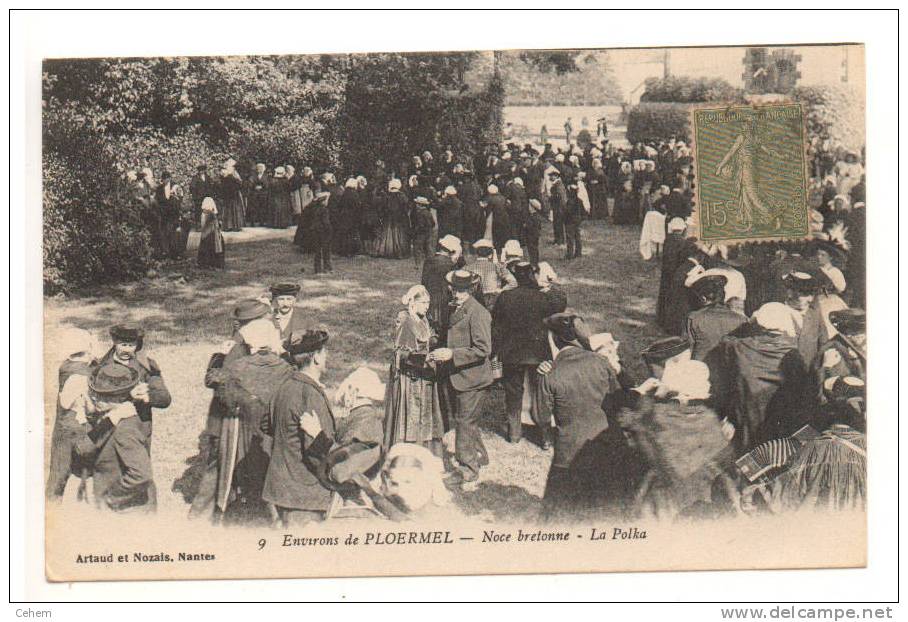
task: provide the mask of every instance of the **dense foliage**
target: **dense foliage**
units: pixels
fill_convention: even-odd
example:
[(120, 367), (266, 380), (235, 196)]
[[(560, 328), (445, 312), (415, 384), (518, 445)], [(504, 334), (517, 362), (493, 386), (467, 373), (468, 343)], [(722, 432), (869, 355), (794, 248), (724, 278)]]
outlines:
[(665, 102), (655, 103), (642, 102), (629, 111), (627, 123), (627, 139), (632, 143), (666, 140), (673, 136), (680, 140), (690, 141), (689, 105), (681, 103), (669, 103)]
[(736, 88), (721, 78), (694, 78), (683, 76), (670, 76), (663, 78), (651, 78), (646, 80), (645, 89), (640, 99), (641, 102), (671, 102), (682, 103), (715, 102), (731, 103), (743, 101), (744, 93), (742, 89)]
[(52, 292), (83, 284), (134, 277), (151, 265), (146, 216), (120, 196), (124, 172), (149, 167), (158, 177), (164, 170), (172, 173), (175, 181), (184, 185), (200, 163), (216, 171), (228, 156), (235, 158), (244, 174), (259, 160), (271, 167), (288, 163), (349, 173), (369, 170), (377, 157), (396, 164), (415, 152), (451, 145), (460, 153), (471, 154), (500, 135), (503, 91), (497, 71), (470, 85), (465, 80), (476, 53), (418, 55), (318, 56), (49, 60), (44, 63), (43, 101), (45, 288)]
[(540, 51), (506, 52), (500, 53), (500, 72), (507, 85), (507, 105), (592, 105), (597, 106), (621, 103), (622, 96), (621, 89), (612, 71), (608, 52), (599, 50), (579, 50), (575, 51)]
[(808, 137), (816, 137), (822, 140), (829, 139), (833, 146), (840, 145), (848, 149), (859, 152), (865, 143), (865, 129), (864, 125), (865, 113), (862, 94), (855, 93), (845, 87), (818, 86), (796, 87), (792, 93), (792, 99), (805, 103), (807, 131)]

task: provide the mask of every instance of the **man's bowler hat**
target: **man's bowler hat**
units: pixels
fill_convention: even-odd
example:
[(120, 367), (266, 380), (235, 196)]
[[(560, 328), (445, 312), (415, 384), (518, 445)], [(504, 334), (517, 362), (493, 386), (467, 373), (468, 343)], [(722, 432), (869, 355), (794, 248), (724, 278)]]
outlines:
[(446, 274), (445, 278), (452, 288), (459, 291), (466, 291), (472, 289), (472, 288), (479, 278), (478, 275), (466, 270), (454, 270)]
[(830, 312), (828, 317), (831, 324), (840, 332), (847, 335), (866, 332), (866, 314), (864, 310), (860, 309), (848, 309), (838, 310)]
[(301, 289), (299, 285), (295, 283), (276, 283), (271, 286), (270, 291), (273, 297), (288, 295), (291, 296), (297, 296)]
[(656, 341), (645, 349), (641, 351), (641, 355), (645, 362), (650, 363), (660, 363), (681, 353), (690, 348), (688, 340), (675, 336)]
[(321, 330), (308, 330), (304, 332), (297, 331), (292, 333), (284, 345), (285, 350), (292, 355), (296, 355), (316, 352), (322, 349), (329, 339), (329, 335), (327, 331)]
[(139, 327), (133, 324), (119, 324), (110, 328), (110, 334), (113, 341), (118, 343), (125, 342), (135, 342), (140, 348), (144, 338), (144, 331)]
[(116, 362), (110, 362), (95, 369), (89, 379), (89, 388), (99, 395), (111, 397), (125, 397), (139, 383), (139, 371), (133, 368)]

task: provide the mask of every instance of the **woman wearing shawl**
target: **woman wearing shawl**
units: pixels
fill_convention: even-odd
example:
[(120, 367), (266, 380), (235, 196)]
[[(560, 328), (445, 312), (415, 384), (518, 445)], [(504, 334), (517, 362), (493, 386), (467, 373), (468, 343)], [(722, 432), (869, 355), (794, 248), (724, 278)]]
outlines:
[(739, 455), (768, 440), (792, 434), (811, 419), (814, 413), (815, 396), (811, 395), (809, 379), (805, 364), (798, 350), (798, 312), (783, 303), (771, 302), (764, 305), (754, 313), (751, 323), (745, 324), (723, 339), (710, 353), (705, 361), (710, 369), (710, 377), (716, 389), (712, 394), (722, 398), (716, 407), (720, 415), (726, 417), (735, 427), (734, 445)]
[(220, 213), (224, 230), (229, 231), (240, 231), (245, 225), (245, 203), (242, 193), (243, 181), (235, 167), (236, 161), (229, 158), (221, 172), (218, 202), (221, 207)]
[(279, 332), (270, 318), (264, 317), (250, 322), (238, 330), (250, 353), (231, 362), (220, 370), (221, 382), (216, 389), (216, 395), (225, 408), (225, 414), (221, 421), (216, 507), (223, 513), (229, 509), (240, 518), (273, 520), (272, 511), (261, 498), (271, 450), (271, 430), (269, 407), (272, 395), (292, 373), (292, 367), (278, 354), (283, 351)]
[(672, 517), (683, 511), (711, 503), (711, 487), (722, 463), (730, 458), (729, 441), (731, 437), (714, 411), (707, 404), (711, 391), (708, 367), (702, 362), (680, 357), (667, 362), (660, 379), (651, 379), (628, 393), (636, 399), (632, 407), (622, 409), (618, 417), (621, 426), (631, 437), (650, 471), (638, 493), (644, 512), (663, 517)]
[(291, 211), (290, 183), (286, 177), (286, 172), (284, 166), (278, 166), (275, 170), (274, 176), (271, 182), (269, 196), (269, 203), (271, 218), (271, 224), (273, 228), (284, 229), (290, 225)]
[(331, 211), (333, 230), (333, 253), (347, 257), (352, 256), (360, 251), (359, 228), (361, 215), (360, 208), (359, 182), (353, 177), (346, 179), (343, 192)]
[(225, 252), (224, 241), (220, 227), (217, 208), (214, 199), (205, 196), (201, 205), (201, 234), (198, 252), (198, 263), (200, 267), (224, 269), (225, 265)]
[(398, 315), (395, 333), (395, 346), (389, 374), (385, 404), (384, 447), (388, 448), (398, 442), (419, 443), (440, 456), (444, 428), (434, 365), (426, 361), (426, 356), (435, 346), (435, 338), (426, 316), (431, 296), (423, 285), (415, 285), (403, 296), (402, 301), (408, 308)]
[(392, 179), (389, 183), (381, 234), (376, 243), (376, 255), (381, 257), (398, 259), (410, 257), (410, 221), (409, 217), (410, 203), (406, 195), (401, 192), (401, 183), (399, 179)]

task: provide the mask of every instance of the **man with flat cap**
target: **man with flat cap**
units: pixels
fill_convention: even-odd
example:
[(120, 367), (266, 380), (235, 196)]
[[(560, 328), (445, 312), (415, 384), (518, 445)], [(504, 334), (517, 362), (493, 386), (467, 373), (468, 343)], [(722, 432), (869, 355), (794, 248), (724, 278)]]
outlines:
[[(299, 526), (323, 520), (330, 504), (332, 489), (326, 475), (324, 462), (335, 436), (335, 422), (331, 408), (320, 379), (327, 364), (326, 346), (329, 336), (325, 331), (316, 330), (303, 333), (294, 333), (284, 347), (296, 368), (277, 390), (272, 399), (270, 411), (273, 430), (273, 445), (270, 463), (265, 478), (262, 498), (275, 506), (281, 524), (285, 526)], [(306, 422), (314, 417), (319, 425), (314, 427)]]
[(743, 314), (729, 308), (725, 302), (725, 286), (728, 278), (721, 274), (710, 274), (706, 271), (688, 279), (685, 284), (693, 290), (700, 307), (689, 313), (686, 321), (685, 336), (689, 340), (692, 350), (691, 357), (695, 360), (703, 361), (711, 350), (718, 344), (722, 337), (730, 333), (746, 322), (748, 318)]
[(491, 314), (470, 294), (479, 278), (469, 271), (455, 270), (448, 273), (446, 279), (452, 293), (452, 302), (447, 331), (447, 347), (439, 348), (430, 352), (429, 359), (443, 364), (442, 368), (448, 375), (448, 396), (455, 427), (455, 456), (461, 468), (451, 475), (451, 483), (476, 481), (481, 466), (488, 463), (488, 456), (480, 435), (478, 423), (488, 388), (493, 381), (490, 359), (492, 349)]
[(272, 285), (270, 289), (275, 325), (279, 330), (282, 341), (286, 341), (293, 332), (302, 332), (306, 330), (306, 323), (304, 312), (295, 306), (301, 287), (295, 283), (277, 283)]
[(541, 392), (557, 424), (554, 446), (554, 454), (543, 497), (543, 517), (549, 521), (562, 521), (596, 517), (602, 514), (620, 515), (636, 488), (636, 478), (628, 476), (626, 471), (631, 451), (619, 427), (609, 420), (620, 406), (621, 385), (614, 369), (606, 358), (592, 351), (578, 329), (575, 314), (565, 312), (549, 316), (543, 321), (550, 334), (555, 354), (553, 369), (542, 378)]
[(256, 299), (245, 299), (238, 302), (231, 315), (233, 332), (231, 338), (222, 344), (221, 349), (210, 357), (205, 378), (205, 386), (215, 392), (210, 401), (205, 429), (200, 436), (199, 445), (206, 466), (199, 484), (199, 487), (191, 501), (190, 518), (205, 517), (217, 520), (220, 515), (215, 513), (215, 499), (218, 482), (218, 466), (220, 459), (219, 446), (225, 407), (216, 392), (223, 382), (225, 376), (223, 370), (250, 353), (241, 335), (240, 330), (254, 320), (272, 317), (272, 307), (263, 301)]
[(113, 346), (99, 362), (98, 368), (104, 368), (107, 375), (117, 376), (121, 366), (136, 372), (137, 382), (129, 391), (129, 399), (135, 407), (137, 415), (120, 421), (100, 452), (95, 464), (94, 487), (96, 500), (102, 501), (111, 509), (117, 511), (136, 506), (146, 506), (150, 509), (156, 508), (156, 494), (150, 454), (152, 435), (152, 408), (165, 409), (171, 404), (171, 397), (158, 366), (143, 348), (145, 331), (134, 325), (121, 324), (110, 329)]

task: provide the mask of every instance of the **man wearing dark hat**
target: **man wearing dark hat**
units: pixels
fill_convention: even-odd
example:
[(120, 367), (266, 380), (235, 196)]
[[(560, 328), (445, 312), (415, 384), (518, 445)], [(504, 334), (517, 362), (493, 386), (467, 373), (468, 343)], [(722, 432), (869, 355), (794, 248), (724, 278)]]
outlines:
[(551, 335), (556, 353), (552, 370), (541, 380), (541, 392), (557, 423), (554, 445), (554, 454), (543, 498), (543, 514), (546, 520), (554, 521), (592, 517), (602, 512), (621, 514), (623, 504), (633, 493), (632, 479), (623, 477), (622, 464), (627, 462), (629, 447), (618, 426), (610, 424), (608, 417), (616, 410), (621, 389), (616, 373), (607, 359), (585, 347), (583, 337), (578, 331), (576, 314), (558, 313), (545, 318), (544, 323)]
[[(329, 337), (327, 332), (319, 330), (293, 334), (284, 347), (297, 369), (278, 388), (271, 402), (271, 417), (274, 437), (271, 459), (264, 482), (263, 499), (275, 505), (281, 524), (299, 526), (310, 522), (321, 521), (330, 504), (331, 490), (324, 474), (324, 459), (332, 445), (335, 434), (335, 421), (320, 378), (325, 370), (327, 359), (325, 346)], [(306, 432), (305, 419), (313, 416), (318, 419), (320, 433), (311, 435)]]
[(548, 340), (544, 320), (550, 313), (549, 299), (539, 288), (533, 267), (529, 262), (519, 262), (512, 268), (518, 287), (503, 291), (496, 302), (492, 316), (492, 351), (503, 365), (503, 383), (508, 421), (508, 440), (513, 443), (519, 442), (522, 435), (521, 417), (522, 399), (525, 388), (536, 396), (533, 420), (542, 432), (541, 444), (547, 448), (550, 444), (551, 413), (545, 408), (539, 389), (540, 376), (535, 371), (538, 365), (549, 358)]
[(143, 348), (144, 332), (135, 325), (116, 325), (110, 331), (114, 345), (99, 362), (98, 375), (116, 377), (122, 375), (119, 365), (136, 372), (137, 382), (129, 391), (129, 397), (138, 415), (125, 419), (116, 426), (109, 440), (100, 451), (95, 467), (94, 481), (96, 498), (105, 502), (110, 509), (119, 510), (138, 505), (156, 506), (156, 495), (150, 455), (152, 435), (152, 408), (166, 408), (170, 405), (171, 397), (158, 366)]
[(215, 393), (224, 380), (224, 369), (250, 353), (239, 332), (242, 327), (254, 320), (272, 315), (272, 307), (263, 301), (256, 299), (240, 300), (231, 315), (234, 331), (232, 337), (222, 345), (221, 351), (215, 353), (210, 357), (205, 378), (205, 387), (216, 391), (210, 402), (205, 430), (201, 434), (199, 443), (206, 467), (201, 479), (198, 490), (192, 500), (189, 514), (190, 518), (213, 516), (218, 480), (218, 466), (220, 459), (219, 445), (223, 418), (227, 412), (225, 406)]
[(287, 340), (292, 333), (297, 331), (302, 332), (306, 330), (306, 323), (304, 312), (295, 306), (301, 287), (295, 283), (276, 283), (271, 286), (270, 290), (275, 324), (279, 330), (283, 341)]
[(815, 271), (806, 269), (789, 272), (783, 276), (782, 281), (785, 288), (785, 304), (796, 311), (800, 316), (801, 320), (798, 327), (798, 349), (805, 364), (809, 364), (814, 360), (819, 349), (826, 341), (823, 318), (815, 300), (822, 284)]
[(493, 382), (490, 360), (492, 346), (490, 313), (469, 294), (476, 284), (477, 276), (465, 270), (455, 270), (448, 273), (446, 279), (451, 289), (453, 299), (447, 334), (447, 347), (434, 350), (429, 355), (430, 359), (443, 363), (443, 368), (448, 374), (449, 395), (455, 427), (455, 457), (462, 467), (452, 480), (476, 481), (480, 467), (488, 462), (488, 457), (480, 435), (478, 424), (487, 389)]
[(687, 317), (685, 335), (691, 346), (693, 359), (701, 361), (705, 359), (707, 354), (716, 346), (723, 337), (747, 322), (747, 316), (729, 308), (725, 303), (725, 288), (727, 277), (720, 274), (700, 274), (689, 287), (693, 290), (700, 305), (698, 309), (690, 312)]

